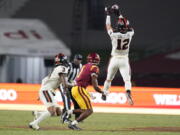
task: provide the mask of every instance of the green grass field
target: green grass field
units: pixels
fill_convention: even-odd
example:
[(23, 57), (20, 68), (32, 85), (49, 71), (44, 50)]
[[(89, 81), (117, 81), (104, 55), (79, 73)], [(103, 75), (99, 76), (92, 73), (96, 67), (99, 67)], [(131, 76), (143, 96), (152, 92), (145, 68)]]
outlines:
[(100, 113), (96, 113), (92, 114), (89, 118), (82, 123), (78, 124), (84, 130), (80, 131), (73, 131), (67, 128), (67, 125), (63, 124), (59, 122), (59, 117), (51, 117), (44, 121), (40, 124), (41, 130), (37, 131), (28, 128), (28, 124), (33, 118), (30, 111), (0, 111), (0, 135), (179, 135), (180, 133), (180, 116), (170, 115), (153, 115), (131, 114), (118, 114)]

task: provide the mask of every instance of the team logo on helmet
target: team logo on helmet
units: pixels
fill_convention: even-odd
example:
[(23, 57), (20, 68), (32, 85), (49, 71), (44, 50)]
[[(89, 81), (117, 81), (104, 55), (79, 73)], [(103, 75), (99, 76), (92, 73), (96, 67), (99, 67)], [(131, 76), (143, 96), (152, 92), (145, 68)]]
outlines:
[(129, 21), (125, 18), (122, 16), (120, 16), (117, 23), (117, 27), (116, 27), (115, 31), (123, 33), (126, 33), (128, 30), (129, 25)]

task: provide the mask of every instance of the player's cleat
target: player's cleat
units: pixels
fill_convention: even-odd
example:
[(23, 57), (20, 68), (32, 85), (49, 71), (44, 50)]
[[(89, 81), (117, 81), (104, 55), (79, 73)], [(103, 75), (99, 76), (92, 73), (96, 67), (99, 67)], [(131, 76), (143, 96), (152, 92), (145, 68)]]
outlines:
[(37, 113), (39, 112), (35, 111), (32, 111), (32, 115), (34, 116), (34, 120), (36, 120), (38, 118), (38, 114)]
[(127, 90), (126, 93), (127, 100), (130, 105), (133, 105), (134, 103), (132, 98), (131, 91), (129, 90)]
[(66, 118), (64, 121), (64, 123), (70, 124), (72, 121), (70, 119)]
[(73, 130), (83, 130), (76, 125), (72, 125), (71, 123), (68, 125), (68, 129), (69, 128)]
[(35, 125), (32, 121), (30, 124), (29, 122), (29, 128), (31, 128), (35, 130), (39, 130), (40, 128), (36, 123)]

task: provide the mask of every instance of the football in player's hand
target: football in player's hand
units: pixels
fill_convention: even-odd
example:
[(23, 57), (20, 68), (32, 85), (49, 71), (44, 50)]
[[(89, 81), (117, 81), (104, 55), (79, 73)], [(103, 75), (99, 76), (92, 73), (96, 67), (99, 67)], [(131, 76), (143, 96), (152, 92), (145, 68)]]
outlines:
[(113, 4), (115, 5), (112, 5), (111, 10), (112, 8), (113, 13), (117, 16), (121, 15), (120, 14), (119, 6), (117, 4)]
[(114, 6), (113, 4), (111, 8), (115, 10), (119, 10), (119, 6), (116, 4), (114, 4)]

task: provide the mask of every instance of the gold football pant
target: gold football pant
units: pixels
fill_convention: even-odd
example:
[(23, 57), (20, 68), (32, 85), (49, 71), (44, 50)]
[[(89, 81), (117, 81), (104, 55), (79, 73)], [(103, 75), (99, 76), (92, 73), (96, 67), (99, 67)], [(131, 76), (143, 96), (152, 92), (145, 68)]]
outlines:
[(73, 97), (76, 101), (81, 109), (91, 109), (92, 107), (89, 93), (88, 92), (85, 88), (78, 86), (74, 86), (71, 91)]

